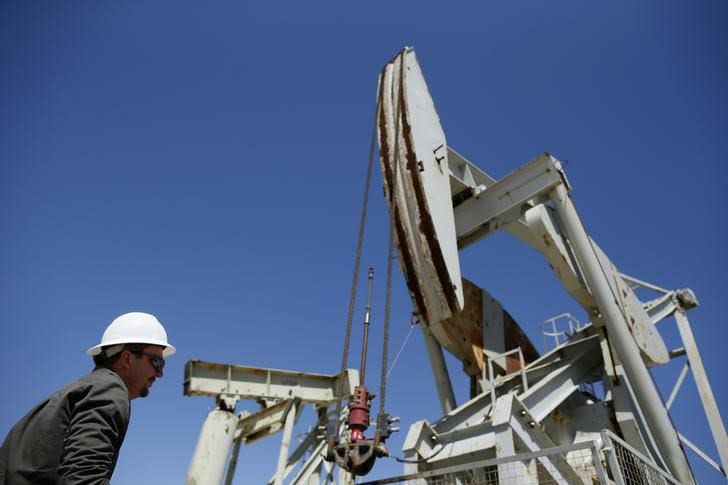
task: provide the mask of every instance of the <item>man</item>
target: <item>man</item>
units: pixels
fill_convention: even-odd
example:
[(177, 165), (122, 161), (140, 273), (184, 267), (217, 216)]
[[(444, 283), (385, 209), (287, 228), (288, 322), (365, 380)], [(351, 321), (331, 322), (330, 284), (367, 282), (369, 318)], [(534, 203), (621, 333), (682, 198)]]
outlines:
[(86, 351), (94, 359), (95, 369), (89, 374), (66, 386), (36, 406), (11, 429), (0, 449), (0, 485), (91, 484), (109, 484), (130, 419), (130, 399), (147, 396), (154, 381), (163, 376), (164, 358), (173, 354), (176, 349), (168, 343), (165, 329), (153, 315), (135, 312), (122, 315), (114, 320), (106, 329), (99, 344)]

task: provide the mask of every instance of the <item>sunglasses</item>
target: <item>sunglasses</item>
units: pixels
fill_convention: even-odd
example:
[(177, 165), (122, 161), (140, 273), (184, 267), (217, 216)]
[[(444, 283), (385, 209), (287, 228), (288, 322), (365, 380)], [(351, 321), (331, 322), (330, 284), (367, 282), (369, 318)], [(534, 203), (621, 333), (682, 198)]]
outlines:
[(164, 358), (154, 354), (147, 352), (142, 351), (132, 352), (132, 353), (139, 356), (143, 355), (149, 357), (150, 361), (152, 365), (156, 371), (160, 372), (164, 369), (165, 363)]

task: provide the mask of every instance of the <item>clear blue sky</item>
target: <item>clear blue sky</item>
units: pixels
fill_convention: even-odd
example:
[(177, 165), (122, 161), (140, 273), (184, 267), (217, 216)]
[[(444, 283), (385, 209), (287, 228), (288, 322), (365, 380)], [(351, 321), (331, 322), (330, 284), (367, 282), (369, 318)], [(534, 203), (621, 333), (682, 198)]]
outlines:
[[(176, 1), (3, 1), (0, 10), (0, 360), (4, 389), (0, 414), (0, 436), (35, 403), (91, 367), (84, 351), (96, 343), (108, 322), (126, 311), (149, 311), (163, 320), (178, 351), (148, 399), (134, 401), (132, 421), (115, 475), (114, 484), (182, 484), (201, 424), (214, 401), (182, 396), (182, 367), (191, 359), (327, 373), (338, 371), (378, 72), (403, 45), (414, 45), (451, 145), (494, 177), (504, 176), (544, 150), (565, 161), (578, 209), (591, 233), (622, 271), (668, 288), (693, 287), (702, 305), (690, 315), (720, 409), (728, 416), (728, 387), (725, 375), (728, 191), (728, 8), (724, 1), (574, 2), (198, 2)], [(496, 295), (540, 347), (539, 322), (568, 309), (585, 318), (560, 287), (543, 258), (503, 233), (462, 252), (463, 274)], [(388, 411), (403, 418), (403, 431), (390, 442), (398, 454), (407, 426), (419, 418), (437, 419), (439, 409), (420, 334), (414, 333), (391, 377)], [(387, 221), (377, 172), (363, 264), (377, 270), (368, 386), (377, 388), (383, 306)], [(242, 449), (237, 483), (263, 483), (274, 472), (278, 436)], [(685, 435), (717, 458), (689, 380), (673, 409), (673, 416)], [(392, 355), (407, 334), (410, 305), (400, 273), (396, 273)], [(675, 362), (656, 375), (666, 397), (681, 366)], [(384, 460), (369, 477), (383, 477), (401, 469)], [(717, 475), (699, 463), (695, 472), (708, 483), (717, 481)], [(669, 344), (677, 347), (673, 321), (663, 323)], [(363, 310), (358, 305), (354, 338), (358, 349)], [(460, 378), (457, 386), (461, 402), (468, 385)], [(237, 409), (255, 409), (255, 403), (241, 403)]]

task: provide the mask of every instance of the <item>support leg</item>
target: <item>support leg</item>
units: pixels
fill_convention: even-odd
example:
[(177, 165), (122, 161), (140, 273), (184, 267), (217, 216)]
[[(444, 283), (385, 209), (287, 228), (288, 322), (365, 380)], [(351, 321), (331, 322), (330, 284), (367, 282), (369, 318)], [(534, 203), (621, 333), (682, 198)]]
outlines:
[(444, 414), (448, 413), (457, 407), (455, 398), (452, 386), (443, 354), (442, 348), (426, 327), (422, 325), (423, 334), (437, 390), (438, 394)]
[(286, 466), (288, 459), (288, 453), (292, 436), (293, 428), (295, 423), (297, 411), (297, 404), (296, 400), (293, 400), (286, 416), (280, 450), (278, 460), (274, 485), (282, 485), (285, 475)]
[(626, 371), (649, 426), (653, 433), (659, 449), (666, 461), (671, 472), (684, 484), (693, 484), (694, 480), (688, 462), (670, 418), (648, 369), (643, 361), (636, 343), (631, 335), (605, 274), (599, 263), (595, 252), (564, 185), (560, 184), (550, 192), (550, 196), (562, 221), (564, 228), (586, 280), (605, 322), (609, 336)]
[(688, 319), (683, 310), (678, 310), (674, 314), (681, 337), (688, 357), (695, 381), (708, 421), (715, 444), (718, 451), (723, 469), (728, 471), (728, 439), (724, 425), (701, 359), (697, 346), (692, 333)]
[(186, 481), (186, 485), (211, 484), (221, 484), (224, 475), (238, 420), (234, 412), (216, 408), (209, 413), (203, 425), (188, 473)]

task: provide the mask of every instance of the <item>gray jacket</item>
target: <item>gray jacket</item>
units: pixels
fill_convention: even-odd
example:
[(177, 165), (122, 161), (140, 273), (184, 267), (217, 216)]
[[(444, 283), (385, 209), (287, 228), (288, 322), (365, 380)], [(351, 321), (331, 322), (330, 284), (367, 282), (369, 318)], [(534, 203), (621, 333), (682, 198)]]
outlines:
[(0, 449), (0, 485), (91, 484), (109, 484), (127, 428), (130, 416), (130, 402), (127, 387), (119, 376), (109, 369), (99, 368), (60, 390), (36, 406), (11, 429)]

